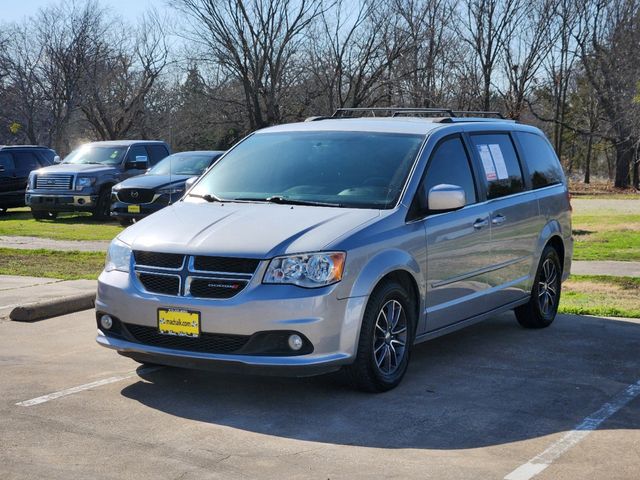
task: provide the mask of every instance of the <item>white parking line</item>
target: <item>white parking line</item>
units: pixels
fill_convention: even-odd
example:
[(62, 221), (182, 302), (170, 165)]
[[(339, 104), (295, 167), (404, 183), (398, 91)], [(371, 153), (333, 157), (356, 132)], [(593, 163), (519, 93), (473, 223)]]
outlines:
[(543, 471), (557, 459), (567, 451), (577, 444), (599, 426), (603, 422), (621, 409), (640, 394), (640, 380), (635, 383), (629, 385), (626, 389), (585, 419), (571, 431), (564, 435), (561, 439), (554, 443), (541, 453), (516, 469), (503, 478), (505, 480), (529, 480)]
[(48, 402), (56, 399), (105, 385), (122, 381), (139, 375), (153, 372), (162, 368), (161, 366), (145, 368), (119, 376), (115, 376), (93, 382), (63, 390), (21, 402), (14, 404), (18, 406), (28, 407)]

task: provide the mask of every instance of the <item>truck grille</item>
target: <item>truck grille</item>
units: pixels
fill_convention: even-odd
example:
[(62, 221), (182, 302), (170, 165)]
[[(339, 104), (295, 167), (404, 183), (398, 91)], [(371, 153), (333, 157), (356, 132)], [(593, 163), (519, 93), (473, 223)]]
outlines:
[(71, 190), (73, 182), (73, 175), (63, 174), (45, 174), (41, 175), (36, 175), (36, 189), (59, 190)]
[(175, 296), (188, 296), (196, 298), (225, 299), (232, 298), (243, 290), (250, 282), (260, 262), (259, 260), (233, 257), (192, 256), (170, 253), (149, 252), (136, 250), (133, 253), (135, 261), (135, 271), (137, 279), (147, 292)]
[(152, 202), (154, 195), (154, 190), (148, 189), (138, 189), (133, 188), (129, 189), (121, 189), (117, 191), (117, 197), (120, 202), (133, 204), (148, 203)]
[(241, 335), (215, 334), (203, 332), (197, 338), (177, 336), (160, 334), (156, 328), (131, 324), (125, 324), (126, 329), (136, 341), (144, 344), (166, 348), (209, 353), (232, 353), (241, 349), (248, 341), (250, 336)]

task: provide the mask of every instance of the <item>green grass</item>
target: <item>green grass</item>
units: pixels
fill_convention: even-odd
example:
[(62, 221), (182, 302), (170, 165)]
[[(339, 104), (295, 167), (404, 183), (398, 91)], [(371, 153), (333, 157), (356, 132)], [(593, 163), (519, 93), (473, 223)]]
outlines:
[(105, 254), (101, 252), (89, 252), (41, 250), (27, 250), (0, 248), (0, 275), (14, 275), (44, 277), (67, 280), (84, 279), (97, 279), (104, 266)]
[(573, 228), (574, 240), (574, 260), (599, 260), (640, 261), (640, 201), (629, 201), (625, 200), (618, 202), (598, 198), (594, 200), (574, 200)]
[(124, 229), (115, 222), (101, 222), (95, 221), (87, 214), (82, 215), (74, 214), (63, 214), (55, 220), (49, 220), (37, 221), (33, 219), (28, 209), (15, 209), (0, 217), (0, 236), (30, 236), (61, 240), (85, 240), (89, 241), (100, 240), (111, 240)]
[(568, 281), (563, 284), (563, 289), (559, 308), (559, 312), (564, 313), (633, 318), (640, 318), (640, 278), (607, 276), (586, 276), (572, 275)]

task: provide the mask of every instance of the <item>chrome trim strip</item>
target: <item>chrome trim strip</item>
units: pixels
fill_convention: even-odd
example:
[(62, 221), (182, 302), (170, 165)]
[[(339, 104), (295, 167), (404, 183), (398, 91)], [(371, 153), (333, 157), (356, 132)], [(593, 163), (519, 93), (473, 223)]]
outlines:
[(451, 307), (479, 297), (485, 296), (490, 293), (496, 292), (527, 281), (531, 277), (528, 275), (524, 276), (509, 282), (464, 296), (435, 306), (430, 308), (425, 308), (425, 313), (428, 315), (436, 311)]
[(451, 284), (460, 281), (465, 280), (472, 277), (504, 268), (511, 265), (522, 262), (533, 257), (533, 255), (528, 255), (521, 257), (494, 265), (463, 274), (440, 281), (431, 283), (430, 286), (433, 288), (437, 288)]

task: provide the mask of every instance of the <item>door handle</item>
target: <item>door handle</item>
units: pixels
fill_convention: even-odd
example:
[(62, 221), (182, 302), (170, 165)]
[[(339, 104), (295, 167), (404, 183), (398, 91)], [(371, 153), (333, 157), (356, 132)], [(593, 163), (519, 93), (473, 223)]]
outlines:
[(483, 218), (485, 219), (476, 219), (476, 220), (473, 224), (473, 228), (477, 230), (487, 226), (489, 225), (489, 221), (488, 218)]
[(497, 214), (492, 220), (492, 224), (495, 225), (500, 225), (504, 223), (506, 221), (506, 217), (500, 214)]

